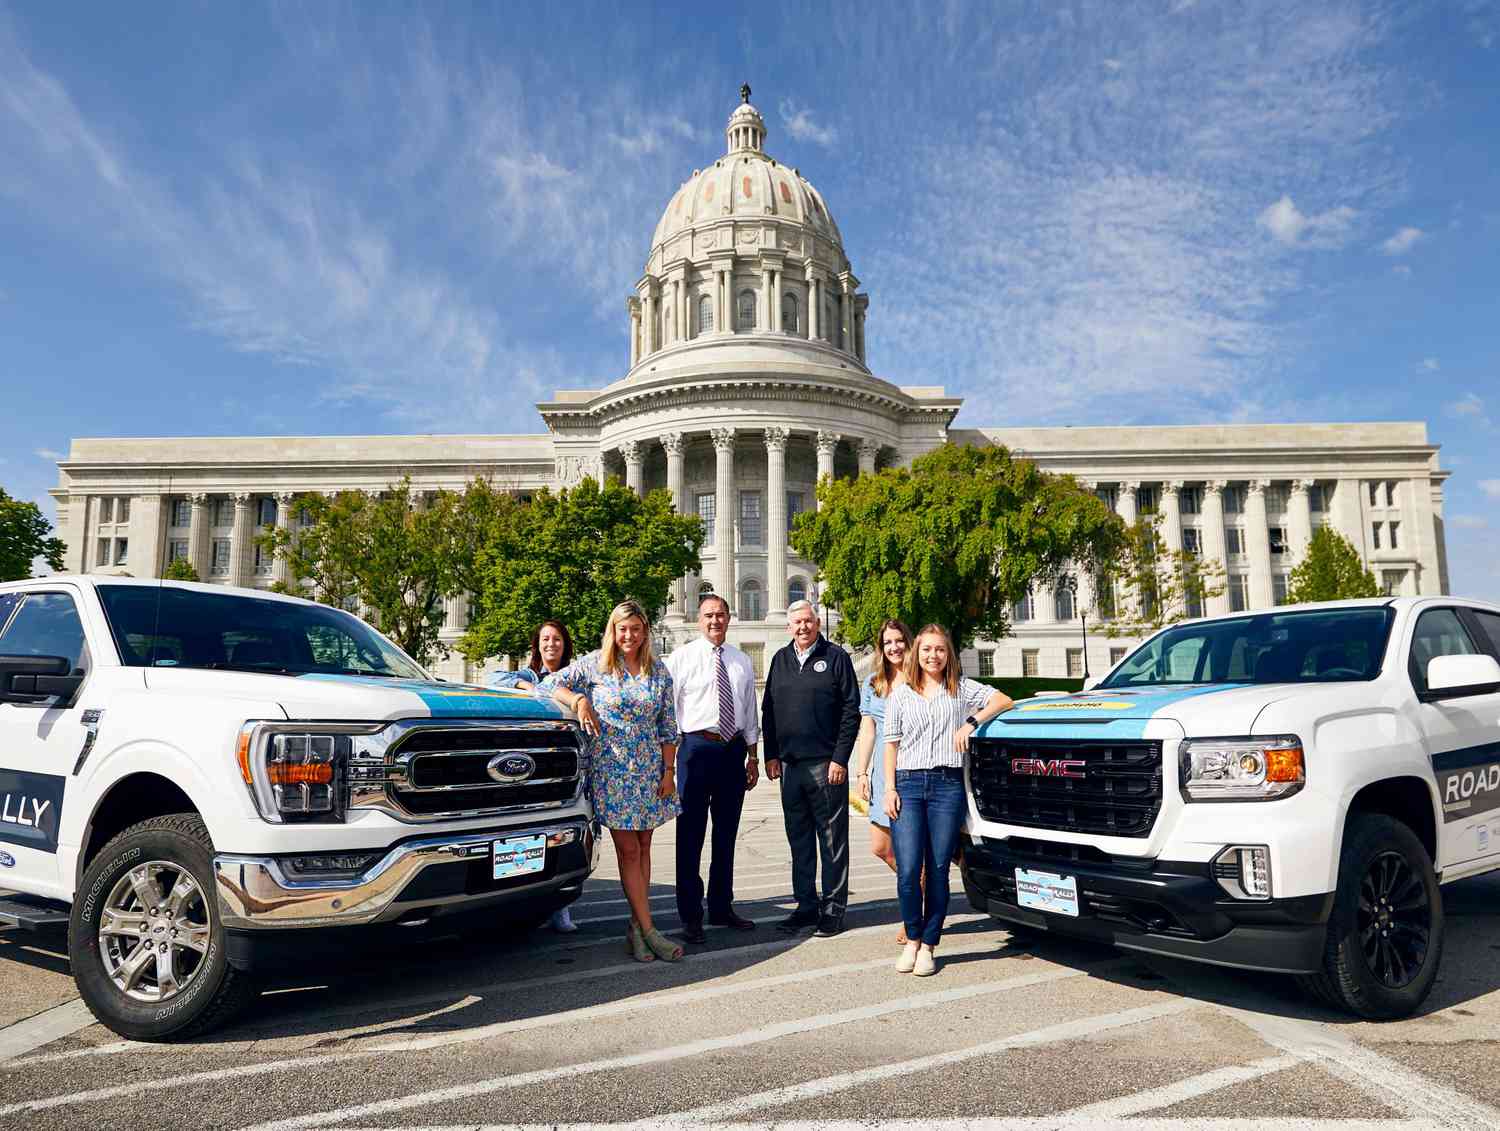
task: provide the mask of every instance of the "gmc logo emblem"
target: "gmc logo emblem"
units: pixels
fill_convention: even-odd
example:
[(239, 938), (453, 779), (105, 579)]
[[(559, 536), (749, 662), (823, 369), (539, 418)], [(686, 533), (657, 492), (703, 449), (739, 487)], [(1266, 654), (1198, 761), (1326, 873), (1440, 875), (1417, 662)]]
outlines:
[(1086, 775), (1085, 770), (1086, 764), (1085, 760), (1069, 759), (1013, 758), (1010, 763), (1012, 775), (1083, 779)]

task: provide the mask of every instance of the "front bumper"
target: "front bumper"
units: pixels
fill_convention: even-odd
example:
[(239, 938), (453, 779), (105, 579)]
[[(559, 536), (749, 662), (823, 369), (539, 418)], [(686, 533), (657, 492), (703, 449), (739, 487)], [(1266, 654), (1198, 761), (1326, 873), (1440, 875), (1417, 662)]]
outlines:
[[(575, 818), (541, 825), (508, 827), (481, 832), (415, 838), (392, 846), (382, 858), (360, 873), (346, 877), (293, 877), (280, 857), (219, 854), (214, 859), (217, 898), (224, 925), (231, 930), (287, 929), (377, 924), (504, 904), (533, 904), (551, 893), (580, 888), (597, 860), (598, 828), (593, 822)], [(497, 881), (492, 878), (489, 845), (499, 838), (547, 833), (549, 839), (543, 871)]]
[[(1206, 863), (1095, 856), (1067, 858), (1016, 850), (1003, 841), (964, 840), (961, 866), (964, 884), (971, 904), (999, 919), (1123, 948), (1241, 969), (1286, 973), (1310, 973), (1322, 969), (1327, 922), (1335, 896), (1331, 893), (1263, 901), (1232, 900), (1214, 880)], [(1015, 869), (1019, 867), (1074, 876), (1078, 882), (1079, 917), (1020, 908), (1016, 901)]]

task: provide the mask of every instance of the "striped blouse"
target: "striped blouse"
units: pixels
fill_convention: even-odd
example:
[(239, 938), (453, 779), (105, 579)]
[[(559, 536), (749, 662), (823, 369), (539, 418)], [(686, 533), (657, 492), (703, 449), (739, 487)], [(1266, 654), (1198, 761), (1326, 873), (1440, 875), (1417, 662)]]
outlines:
[(972, 679), (961, 678), (957, 697), (950, 695), (945, 688), (935, 698), (927, 699), (903, 681), (891, 694), (886, 703), (884, 730), (884, 741), (899, 743), (896, 764), (897, 770), (917, 770), (944, 767), (962, 768), (964, 756), (954, 750), (954, 735), (968, 715), (981, 711), (994, 693), (993, 689)]

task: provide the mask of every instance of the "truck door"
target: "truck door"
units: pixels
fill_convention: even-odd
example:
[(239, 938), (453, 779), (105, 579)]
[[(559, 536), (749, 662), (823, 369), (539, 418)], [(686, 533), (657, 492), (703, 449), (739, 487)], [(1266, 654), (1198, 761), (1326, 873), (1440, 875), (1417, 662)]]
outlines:
[[(1439, 832), (1439, 867), (1454, 865), (1500, 852), (1500, 735), (1500, 692), (1491, 692), (1417, 704), (1417, 717), (1427, 743), (1440, 796), (1442, 823)], [(1442, 607), (1423, 610), (1414, 629), (1408, 666), (1410, 678), (1417, 693), (1426, 692), (1427, 664), (1436, 656), (1486, 654), (1459, 608)]]
[[(52, 888), (58, 884), (57, 851), (66, 784), (87, 729), (80, 722), (81, 708), (49, 699), (34, 703), (0, 701), (0, 887), (6, 887), (8, 877), (16, 877), (16, 886)], [(61, 656), (70, 660), (73, 674), (87, 674), (91, 660), (74, 595), (64, 589), (8, 593), (0, 597), (0, 656)]]

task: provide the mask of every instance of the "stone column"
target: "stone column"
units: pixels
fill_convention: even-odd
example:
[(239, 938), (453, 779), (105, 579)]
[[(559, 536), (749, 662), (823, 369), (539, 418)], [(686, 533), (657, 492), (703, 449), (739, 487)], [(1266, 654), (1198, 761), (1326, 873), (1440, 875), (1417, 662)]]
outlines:
[[(672, 431), (663, 434), (660, 438), (667, 460), (667, 486), (675, 510), (680, 514), (687, 513), (685, 496), (684, 473), (684, 461), (685, 439), (681, 431)], [(673, 585), (670, 615), (678, 619), (682, 618), (687, 607), (686, 586), (692, 575), (677, 580)]]
[(445, 616), (443, 630), (445, 634), (449, 632), (459, 633), (466, 629), (468, 612), (468, 596), (460, 594), (455, 596), (444, 598), (444, 604)]
[(1290, 555), (1293, 565), (1299, 564), (1306, 557), (1312, 533), (1312, 519), (1310, 507), (1309, 491), (1316, 481), (1309, 479), (1294, 479), (1291, 483), (1288, 519), (1289, 527)]
[(1358, 478), (1342, 478), (1337, 480), (1332, 502), (1332, 520), (1335, 529), (1347, 539), (1359, 554), (1364, 565), (1368, 568), (1369, 562), (1367, 529), (1368, 525), (1364, 520), (1362, 483)]
[(1135, 481), (1119, 482), (1117, 486), (1116, 509), (1117, 513), (1128, 527), (1133, 525), (1138, 517), (1137, 502), (1137, 492), (1140, 484)]
[(807, 285), (808, 305), (807, 317), (808, 337), (813, 340), (819, 338), (821, 333), (821, 282), (809, 267), (805, 276)]
[(881, 446), (880, 442), (870, 439), (862, 439), (858, 445), (858, 467), (860, 476), (874, 474), (876, 468), (876, 462)]
[(839, 308), (841, 348), (849, 352), (853, 352), (852, 297), (846, 282), (839, 295)]
[(1169, 481), (1163, 483), (1161, 489), (1160, 504), (1161, 521), (1160, 530), (1163, 541), (1168, 551), (1174, 553), (1181, 550), (1183, 545), (1180, 505), (1180, 492), (1185, 483), (1181, 481)]
[(135, 496), (131, 502), (130, 537), (130, 557), (137, 577), (159, 577), (166, 563), (165, 547), (166, 509), (169, 503), (168, 496), (156, 494)]
[(640, 303), (638, 298), (633, 297), (626, 300), (627, 312), (630, 319), (630, 364), (632, 368), (637, 364), (640, 358), (640, 338), (641, 324)]
[(210, 576), (210, 520), (208, 510), (210, 503), (210, 495), (201, 492), (188, 495), (191, 507), (189, 542), (189, 560), (201, 580), (208, 581)]
[(772, 328), (772, 317), (770, 297), (772, 286), (771, 276), (773, 272), (770, 266), (763, 263), (761, 269), (761, 283), (759, 304), (761, 316), (758, 320), (757, 330), (768, 331)]
[[(294, 492), (283, 491), (276, 495), (277, 503), (276, 526), (280, 532), (290, 530), (292, 522), (292, 508), (297, 496)], [(289, 585), (291, 579), (290, 570), (285, 559), (278, 554), (272, 566), (273, 581)]]
[(252, 496), (247, 492), (235, 492), (233, 496), (234, 506), (230, 556), (229, 584), (242, 587), (248, 584), (250, 572), (249, 556), (253, 546), (253, 529)]
[[(834, 474), (834, 453), (840, 438), (840, 433), (820, 429), (816, 434), (815, 439), (817, 458), (817, 479), (820, 484), (825, 476), (831, 479)], [(821, 500), (816, 508), (821, 510)]]
[(1225, 570), (1225, 591), (1217, 596), (1207, 598), (1204, 611), (1208, 615), (1221, 615), (1231, 611), (1228, 593), (1227, 552), (1222, 492), (1226, 485), (1225, 481), (1209, 481), (1204, 485), (1202, 522), (1203, 540), (1203, 556), (1205, 560), (1217, 561)]
[(769, 590), (767, 605), (767, 619), (774, 619), (785, 613), (787, 581), (787, 553), (785, 469), (785, 450), (789, 433), (786, 427), (774, 426), (765, 429), (764, 440), (767, 452), (767, 582)]
[(646, 328), (644, 344), (644, 351), (646, 355), (650, 355), (660, 348), (660, 302), (659, 293), (654, 285), (648, 289), (646, 299)]
[(673, 295), (673, 313), (674, 329), (673, 338), (675, 342), (686, 341), (689, 337), (684, 299), (685, 295), (684, 281), (681, 276), (672, 281)]
[(770, 273), (772, 284), (772, 288), (770, 300), (771, 308), (771, 319), (769, 325), (776, 333), (784, 330), (782, 311), (782, 270), (776, 267)]
[(639, 442), (632, 440), (626, 440), (619, 446), (626, 465), (626, 484), (629, 489), (638, 495), (643, 495), (643, 461), (644, 453)]
[(1436, 523), (1437, 513), (1432, 482), (1428, 476), (1409, 480), (1404, 508), (1405, 522), (1411, 531), (1409, 544), (1418, 562), (1417, 584), (1413, 592), (1424, 596), (1439, 595), (1446, 591), (1442, 565), (1438, 556)]
[(1269, 480), (1254, 479), (1248, 483), (1245, 522), (1246, 548), (1249, 561), (1249, 602), (1251, 610), (1273, 607), (1270, 552), (1265, 490), (1270, 484)]
[(733, 516), (734, 493), (733, 488), (735, 439), (736, 433), (733, 427), (721, 427), (710, 430), (716, 457), (715, 547), (716, 557), (716, 574), (715, 589), (729, 604), (732, 611), (736, 608), (734, 527)]
[(716, 271), (718, 296), (717, 303), (717, 326), (718, 332), (727, 334), (734, 333), (733, 309), (729, 268), (722, 268)]
[(1038, 583), (1033, 585), (1031, 589), (1033, 605), (1033, 622), (1050, 624), (1056, 622), (1056, 614), (1054, 598), (1054, 588), (1049, 585), (1043, 585)]

